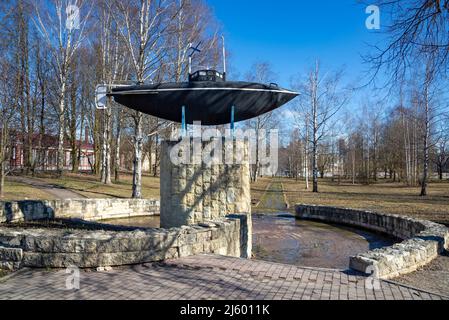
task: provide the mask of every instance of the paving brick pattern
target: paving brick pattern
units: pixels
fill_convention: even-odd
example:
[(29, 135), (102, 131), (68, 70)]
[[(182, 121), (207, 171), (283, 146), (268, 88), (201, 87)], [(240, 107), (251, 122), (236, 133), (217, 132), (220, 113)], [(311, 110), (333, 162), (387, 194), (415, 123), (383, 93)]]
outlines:
[(366, 288), (366, 277), (336, 270), (305, 268), (268, 262), (209, 255), (201, 255), (160, 263), (154, 263), (116, 269), (106, 272), (80, 271), (80, 290), (66, 290), (67, 275), (64, 270), (52, 271), (27, 269), (5, 280), (0, 280), (0, 299), (28, 299), (39, 300), (62, 299), (107, 299), (181, 300), (186, 299), (225, 299), (234, 300), (245, 299), (290, 300), (327, 300), (348, 299), (391, 300), (404, 299), (423, 300), (435, 300), (448, 299), (445, 297), (393, 283), (380, 281), (380, 290), (371, 290)]

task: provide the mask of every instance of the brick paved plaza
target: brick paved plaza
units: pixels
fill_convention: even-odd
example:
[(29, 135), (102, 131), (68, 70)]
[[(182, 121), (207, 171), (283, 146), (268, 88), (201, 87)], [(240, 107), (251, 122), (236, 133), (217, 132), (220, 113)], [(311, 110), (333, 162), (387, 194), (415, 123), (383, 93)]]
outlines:
[(424, 299), (440, 300), (449, 298), (385, 281), (381, 281), (379, 290), (366, 290), (365, 277), (337, 270), (305, 268), (268, 262), (209, 255), (201, 255), (167, 262), (119, 268), (107, 272), (81, 271), (79, 290), (66, 290), (67, 275), (64, 270), (54, 271), (25, 269), (12, 276), (0, 281), (0, 299), (31, 299), (35, 300), (70, 299), (94, 300), (99, 299), (142, 299), (147, 300), (160, 299), (164, 300), (195, 299), (231, 299), (304, 300), (355, 299), (398, 300), (409, 299), (418, 300)]

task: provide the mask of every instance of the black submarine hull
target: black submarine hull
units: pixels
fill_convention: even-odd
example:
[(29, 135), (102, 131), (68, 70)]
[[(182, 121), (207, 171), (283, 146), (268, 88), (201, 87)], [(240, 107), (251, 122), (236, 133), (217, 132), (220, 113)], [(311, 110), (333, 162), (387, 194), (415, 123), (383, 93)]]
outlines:
[(234, 121), (238, 122), (256, 117), (278, 108), (295, 98), (299, 94), (295, 92), (283, 89), (275, 85), (268, 85), (245, 82), (213, 82), (205, 81), (203, 82), (167, 83), (113, 88), (109, 94), (118, 103), (135, 110), (164, 119), (180, 123), (182, 122), (182, 107), (185, 106), (185, 119), (187, 124), (191, 124), (195, 121), (200, 121), (204, 125), (219, 125), (231, 123), (231, 110), (234, 105)]

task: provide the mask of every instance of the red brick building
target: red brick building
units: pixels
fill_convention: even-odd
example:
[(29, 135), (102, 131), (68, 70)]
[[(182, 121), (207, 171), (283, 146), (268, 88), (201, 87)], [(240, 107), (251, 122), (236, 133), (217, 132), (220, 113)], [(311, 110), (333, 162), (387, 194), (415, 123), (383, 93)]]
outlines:
[[(41, 171), (53, 171), (57, 170), (57, 160), (58, 138), (55, 136), (44, 134), (40, 143), (39, 144), (40, 134), (34, 134), (32, 138), (32, 156), (34, 161), (36, 161), (35, 169)], [(10, 170), (15, 170), (24, 168), (25, 164), (22, 134), (13, 134), (11, 147), (9, 167)], [(91, 171), (95, 162), (95, 157), (94, 146), (86, 140), (87, 141), (81, 141), (77, 140), (76, 143), (80, 153), (79, 170), (82, 171)], [(64, 170), (72, 170), (72, 149), (68, 141), (65, 141), (64, 146)]]

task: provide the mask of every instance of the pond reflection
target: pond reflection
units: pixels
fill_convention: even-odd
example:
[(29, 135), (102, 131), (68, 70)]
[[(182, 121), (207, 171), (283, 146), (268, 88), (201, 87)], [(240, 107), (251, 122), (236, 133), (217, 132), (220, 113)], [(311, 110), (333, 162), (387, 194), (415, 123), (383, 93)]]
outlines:
[[(253, 259), (265, 260), (269, 261), (303, 266), (346, 269), (348, 267), (349, 257), (372, 249), (390, 245), (394, 243), (395, 240), (382, 235), (359, 229), (310, 221), (298, 220), (292, 217), (284, 217), (268, 215), (253, 214)], [(152, 228), (160, 228), (160, 216), (145, 217), (105, 220), (101, 222), (116, 225)]]
[(290, 218), (271, 216), (253, 215), (253, 258), (263, 260), (302, 266), (347, 269), (350, 256), (373, 249), (393, 244), (394, 240), (381, 235), (358, 229)]

